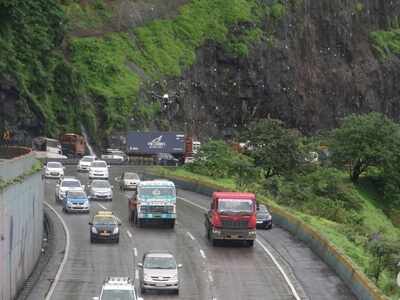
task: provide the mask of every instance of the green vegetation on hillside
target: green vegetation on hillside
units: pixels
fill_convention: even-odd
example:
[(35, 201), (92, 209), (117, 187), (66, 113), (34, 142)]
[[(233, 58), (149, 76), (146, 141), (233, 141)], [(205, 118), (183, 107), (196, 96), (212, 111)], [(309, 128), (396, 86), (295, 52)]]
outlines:
[(139, 96), (139, 91), (152, 81), (169, 76), (178, 76), (195, 62), (197, 49), (207, 41), (213, 41), (223, 46), (229, 54), (236, 56), (247, 56), (251, 45), (263, 38), (262, 24), (266, 17), (277, 18), (285, 12), (283, 4), (279, 1), (273, 1), (270, 7), (257, 0), (233, 0), (228, 3), (224, 0), (196, 0), (182, 6), (177, 17), (169, 20), (157, 20), (140, 27), (123, 32), (106, 33), (102, 36), (92, 37), (79, 37), (79, 30), (83, 29), (89, 35), (92, 28), (97, 34), (114, 16), (115, 10), (113, 4), (103, 0), (78, 1), (74, 0), (25, 1), (9, 0), (1, 3), (0, 70), (3, 78), (11, 78), (17, 80), (20, 102), (26, 106), (25, 110), (32, 111), (45, 126), (43, 134), (56, 137), (61, 131), (79, 131), (78, 120), (83, 122), (94, 137), (106, 136), (111, 131), (126, 128), (130, 122), (134, 126), (146, 127), (159, 111), (159, 103), (149, 103), (145, 95)]
[(76, 75), (64, 59), (60, 48), (64, 34), (66, 21), (62, 10), (57, 0), (17, 1), (8, 0), (0, 2), (0, 79), (8, 79), (15, 80), (18, 89), (20, 106), (26, 106), (22, 110), (34, 112), (44, 124), (44, 133), (50, 135), (57, 135), (60, 130), (69, 130), (76, 127), (77, 105), (78, 103), (76, 97), (79, 87)]
[(370, 36), (372, 43), (373, 48), (381, 59), (384, 60), (388, 58), (393, 55), (400, 55), (400, 29), (394, 29), (387, 31), (380, 31), (370, 32)]

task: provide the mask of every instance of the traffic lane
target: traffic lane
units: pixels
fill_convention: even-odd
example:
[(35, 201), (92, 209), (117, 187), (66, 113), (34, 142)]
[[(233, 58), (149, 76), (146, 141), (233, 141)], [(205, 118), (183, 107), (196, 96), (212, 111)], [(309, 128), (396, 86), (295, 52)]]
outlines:
[(281, 228), (275, 226), (272, 230), (265, 230), (261, 229), (257, 231), (258, 237), (268, 243), (277, 252), (284, 258), (286, 263), (298, 274), (297, 278), (309, 297), (311, 299), (326, 300), (331, 299), (344, 300), (357, 299), (351, 292), (341, 279), (333, 272), (331, 268), (322, 261), (312, 250), (289, 233)]
[(177, 209), (179, 222), (196, 240), (200, 247), (204, 252), (208, 270), (212, 279), (212, 286), (215, 291), (217, 299), (265, 299), (266, 296), (272, 300), (294, 299), (293, 295), (289, 289), (287, 284), (279, 271), (276, 267), (273, 262), (259, 246), (247, 247), (241, 242), (226, 242), (216, 247), (212, 246), (208, 241), (206, 237), (204, 225), (204, 212), (188, 203), (178, 200), (178, 205)]
[[(163, 228), (159, 226), (150, 226), (142, 228), (138, 228), (129, 224), (128, 198), (133, 196), (134, 191), (120, 191), (119, 184), (114, 179), (122, 174), (123, 169), (117, 166), (110, 167), (110, 182), (114, 187), (113, 202), (102, 202), (92, 201), (112, 210), (121, 220), (126, 229), (123, 233), (132, 240), (132, 244), (131, 253), (136, 254), (135, 259), (135, 265), (141, 260), (144, 253), (151, 250), (169, 251), (175, 255), (177, 262), (183, 264), (183, 268), (179, 270), (181, 282), (179, 296), (169, 293), (155, 291), (144, 294), (145, 299), (161, 299), (211, 299), (209, 292), (209, 288), (207, 278), (204, 274), (204, 265), (199, 253), (184, 229), (182, 229), (178, 222), (174, 229)], [(139, 281), (136, 286), (139, 288)]]
[[(293, 274), (303, 289), (306, 295), (311, 299), (357, 299), (345, 284), (327, 264), (320, 259), (306, 244), (298, 240), (285, 230), (275, 225), (271, 230), (267, 230), (261, 229), (257, 230), (257, 237), (271, 247), (278, 256), (288, 272)], [(205, 208), (209, 206), (210, 202), (210, 198), (199, 194), (184, 190), (179, 190), (178, 193), (180, 197), (187, 199)]]
[[(88, 223), (90, 219), (89, 215), (85, 214), (67, 214), (63, 213), (61, 204), (55, 201), (55, 187), (56, 181), (46, 181), (46, 200), (60, 213), (68, 227), (71, 236), (69, 257), (65, 266), (62, 274), (54, 292), (52, 299), (90, 299), (94, 296), (98, 296), (104, 279), (108, 276), (127, 276), (131, 277), (134, 275), (132, 263), (132, 258), (129, 257), (129, 249), (131, 249), (131, 241), (126, 237), (121, 235), (119, 244), (102, 243), (102, 244), (90, 244), (89, 226)], [(92, 202), (91, 215), (96, 211), (102, 209)], [(67, 169), (67, 175), (76, 175), (73, 171)]]

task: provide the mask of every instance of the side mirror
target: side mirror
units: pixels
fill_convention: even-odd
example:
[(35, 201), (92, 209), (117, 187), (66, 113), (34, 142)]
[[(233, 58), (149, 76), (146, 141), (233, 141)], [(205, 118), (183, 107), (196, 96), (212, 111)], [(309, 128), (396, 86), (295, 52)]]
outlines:
[(182, 264), (178, 264), (177, 266), (178, 268), (182, 268), (184, 266)]
[(93, 225), (93, 223), (92, 222), (88, 222), (88, 225)]
[(137, 263), (137, 266), (141, 268), (143, 268), (143, 264), (141, 263)]

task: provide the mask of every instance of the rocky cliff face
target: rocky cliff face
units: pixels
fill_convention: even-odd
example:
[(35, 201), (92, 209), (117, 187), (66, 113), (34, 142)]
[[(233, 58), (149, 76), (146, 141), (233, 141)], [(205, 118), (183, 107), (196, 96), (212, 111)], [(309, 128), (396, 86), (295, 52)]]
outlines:
[(287, 10), (282, 18), (264, 24), (264, 38), (254, 46), (246, 58), (236, 58), (227, 54), (223, 47), (217, 44), (210, 43), (198, 51), (198, 61), (181, 78), (169, 81), (168, 89), (171, 94), (178, 93), (176, 100), (177, 104), (170, 109), (168, 116), (170, 123), (182, 128), (192, 129), (194, 134), (200, 136), (215, 135), (220, 136), (227, 132), (226, 129), (244, 127), (251, 119), (269, 117), (278, 118), (286, 122), (288, 126), (298, 128), (305, 133), (312, 133), (337, 126), (342, 118), (348, 114), (375, 111), (383, 112), (395, 120), (400, 120), (400, 58), (395, 56), (381, 62), (372, 48), (369, 36), (370, 32), (390, 29), (392, 21), (400, 15), (400, 1), (362, 0), (308, 0), (286, 2)]

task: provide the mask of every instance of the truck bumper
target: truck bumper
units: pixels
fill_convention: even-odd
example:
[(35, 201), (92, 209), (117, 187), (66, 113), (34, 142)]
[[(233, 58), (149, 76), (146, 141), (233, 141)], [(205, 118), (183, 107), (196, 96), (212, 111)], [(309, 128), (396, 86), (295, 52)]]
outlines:
[(213, 228), (211, 231), (211, 238), (215, 240), (255, 240), (256, 238), (256, 231), (255, 229), (247, 230), (230, 229), (226, 229), (220, 228), (222, 229)]
[(153, 220), (171, 220), (176, 219), (176, 214), (161, 214), (143, 213), (139, 213), (138, 219)]

